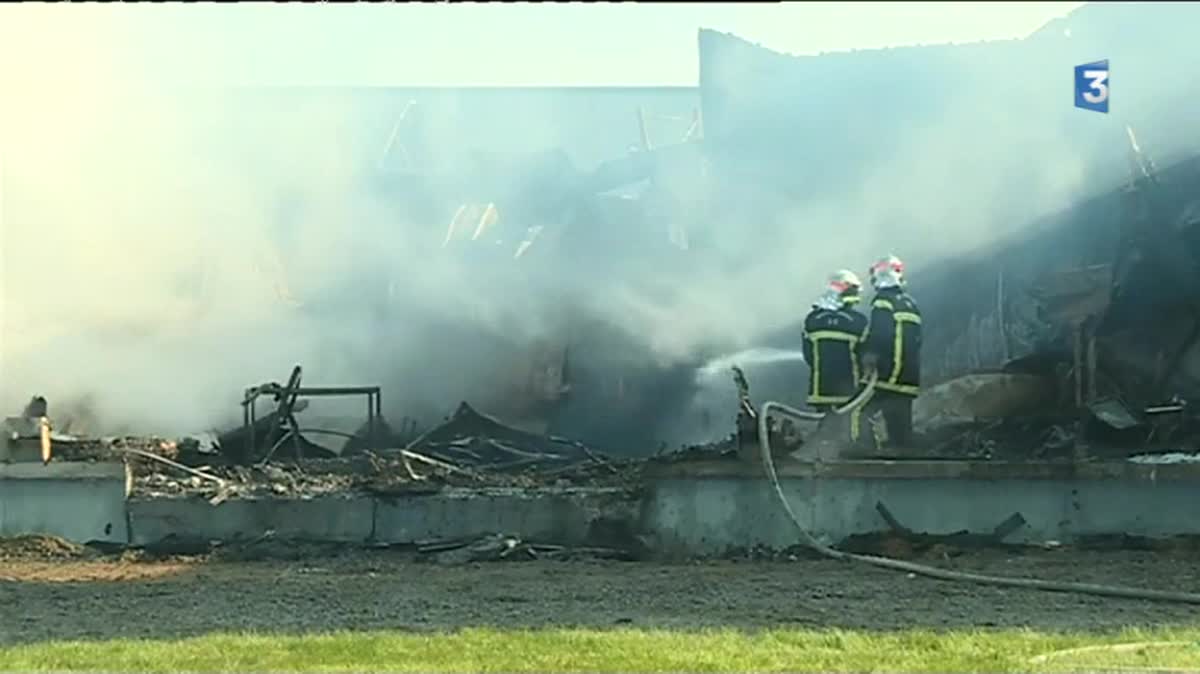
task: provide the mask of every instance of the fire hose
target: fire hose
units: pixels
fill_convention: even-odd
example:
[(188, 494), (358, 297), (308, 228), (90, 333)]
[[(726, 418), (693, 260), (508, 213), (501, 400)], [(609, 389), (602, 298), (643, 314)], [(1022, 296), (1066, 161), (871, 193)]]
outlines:
[[(941, 580), (975, 583), (985, 585), (1100, 596), (1195, 604), (1200, 604), (1200, 594), (1194, 593), (1164, 591), (1072, 582), (1062, 582), (1033, 578), (1016, 578), (961, 572), (884, 557), (845, 552), (821, 543), (803, 525), (785, 495), (778, 477), (771, 452), (768, 420), (772, 412), (799, 420), (820, 421), (825, 414), (796, 409), (781, 403), (770, 401), (763, 405), (758, 416), (758, 434), (761, 460), (765, 471), (779, 500), (805, 545), (823, 556), (840, 561), (854, 561), (878, 567)], [(853, 412), (863, 406), (871, 398), (877, 377), (873, 372), (862, 390), (850, 401), (831, 413), (842, 415)]]

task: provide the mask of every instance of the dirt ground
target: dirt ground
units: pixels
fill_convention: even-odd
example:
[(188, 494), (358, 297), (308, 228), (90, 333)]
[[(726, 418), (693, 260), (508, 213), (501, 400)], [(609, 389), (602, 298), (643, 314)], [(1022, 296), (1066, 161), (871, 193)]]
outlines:
[[(449, 566), (424, 562), (407, 552), (357, 550), (314, 554), (290, 560), (229, 561), (208, 556), (148, 559), (129, 553), (105, 555), (62, 543), (35, 543), (0, 548), (0, 645), (63, 638), (176, 637), (239, 629), (287, 632), (320, 630), (393, 628), (423, 630), (475, 626), (525, 627), (558, 626), (760, 627), (784, 625), (859, 628), (1028, 627), (1058, 629), (1089, 629), (1196, 623), (1196, 606), (1002, 589), (930, 580), (853, 564), (811, 559), (677, 563), (511, 561)], [(1194, 551), (1060, 551), (975, 552), (935, 562), (945, 566), (999, 574), (1200, 591), (1200, 559)]]

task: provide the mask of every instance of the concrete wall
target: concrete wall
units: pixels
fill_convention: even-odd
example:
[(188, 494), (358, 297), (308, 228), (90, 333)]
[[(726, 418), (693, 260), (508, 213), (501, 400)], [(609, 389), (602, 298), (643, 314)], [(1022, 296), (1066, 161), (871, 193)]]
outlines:
[(578, 545), (587, 541), (597, 521), (607, 519), (635, 521), (637, 501), (620, 489), (552, 489), (532, 490), (496, 489), (492, 490), (446, 490), (435, 497), (423, 496), (407, 497), (388, 502), (379, 501), (376, 513), (374, 538), (378, 543), (401, 544), (427, 539), (450, 538), (500, 532), (516, 534), (525, 539)]
[(46, 466), (38, 462), (0, 464), (0, 536), (11, 536), (37, 533), (48, 534), (83, 543), (97, 541), (124, 543), (129, 540), (125, 503), (129, 492), (130, 478), (124, 463), (52, 463)]
[(132, 499), (128, 503), (132, 544), (147, 545), (173, 535), (182, 539), (238, 541), (257, 538), (272, 530), (278, 538), (354, 543), (410, 544), (421, 540), (463, 537), (501, 532), (527, 539), (571, 543), (585, 542), (597, 521), (615, 519), (634, 522), (638, 501), (620, 489), (486, 489), (480, 490), (448, 489), (433, 495), (414, 495), (385, 498), (365, 496), (330, 497), (307, 499), (250, 499), (224, 502), (214, 506), (202, 498)]
[(370, 538), (374, 525), (375, 501), (363, 495), (306, 499), (250, 499), (226, 501), (214, 506), (203, 498), (131, 499), (128, 504), (131, 544), (142, 545), (154, 543), (172, 535), (183, 539), (234, 541), (259, 538), (271, 530), (279, 538), (339, 542), (364, 542)]
[[(833, 478), (792, 478), (782, 480), (782, 487), (800, 522), (822, 541), (833, 544), (851, 535), (886, 531), (890, 527), (875, 505), (882, 503), (900, 525), (919, 533), (950, 534), (961, 532), (989, 534), (1016, 512), (1027, 522), (1003, 540), (1013, 543), (1067, 542), (1081, 536), (1123, 533), (1136, 536), (1157, 537), (1200, 534), (1200, 506), (1197, 483), (1186, 481), (1069, 480), (1055, 479), (950, 479), (938, 476), (923, 479)], [(658, 548), (668, 553), (717, 554), (732, 548), (759, 546), (780, 549), (800, 543), (799, 534), (766, 480), (729, 477), (663, 479), (655, 483), (644, 505), (641, 527), (653, 535)]]
[[(642, 535), (661, 553), (703, 555), (749, 546), (787, 548), (800, 540), (770, 486), (751, 466), (728, 461), (697, 465), (668, 465), (650, 474), (644, 494), (608, 488), (450, 489), (427, 495), (325, 497), (306, 499), (245, 499), (212, 505), (200, 498), (128, 499), (128, 476), (122, 464), (0, 464), (0, 536), (45, 532), (79, 542), (102, 541), (147, 545), (171, 536), (187, 539), (236, 541), (257, 538), (271, 531), (279, 538), (350, 543), (410, 544), (427, 539), (453, 538), (501, 532), (543, 542), (607, 545), (620, 543), (604, 537)], [(827, 543), (889, 528), (876, 506), (881, 502), (902, 526), (924, 534), (989, 533), (1016, 512), (1027, 522), (1004, 540), (1011, 542), (1069, 541), (1081, 535), (1122, 534), (1153, 537), (1200, 533), (1199, 465), (1144, 466), (1133, 464), (1014, 464), (951, 462), (858, 462), (842, 464), (788, 464), (780, 467), (784, 491), (803, 525)]]

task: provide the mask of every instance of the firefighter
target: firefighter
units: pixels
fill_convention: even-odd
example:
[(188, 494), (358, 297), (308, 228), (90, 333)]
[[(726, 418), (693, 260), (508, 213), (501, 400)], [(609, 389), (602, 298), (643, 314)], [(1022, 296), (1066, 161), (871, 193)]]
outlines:
[(831, 414), (833, 408), (847, 403), (857, 392), (861, 375), (860, 358), (869, 323), (865, 316), (853, 308), (861, 298), (861, 282), (853, 272), (841, 269), (830, 276), (826, 289), (814, 304), (804, 323), (803, 348), (805, 359), (809, 366), (808, 405), (827, 414), (821, 425), (821, 434), (826, 438), (855, 443), (859, 438), (858, 416)]
[(912, 404), (919, 392), (920, 380), (920, 354), (922, 338), (921, 316), (917, 305), (905, 290), (904, 265), (897, 257), (890, 255), (880, 259), (870, 267), (869, 277), (875, 293), (871, 306), (869, 329), (864, 355), (864, 367), (874, 367), (878, 377), (873, 395), (867, 405), (867, 413), (875, 420), (882, 419), (883, 431), (875, 433), (876, 447), (912, 447)]

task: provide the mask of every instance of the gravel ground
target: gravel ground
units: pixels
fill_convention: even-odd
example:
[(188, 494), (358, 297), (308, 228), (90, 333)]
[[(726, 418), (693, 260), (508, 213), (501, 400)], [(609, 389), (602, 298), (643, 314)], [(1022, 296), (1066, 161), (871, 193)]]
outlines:
[[(7, 607), (0, 618), (0, 642), (6, 644), (53, 639), (127, 637), (181, 637), (214, 631), (247, 629), (294, 632), (315, 630), (391, 628), (423, 630), (470, 626), (537, 627), (548, 626), (733, 627), (799, 626), (890, 629), (919, 627), (1024, 627), (1054, 629), (1092, 629), (1196, 623), (1196, 606), (1012, 590), (936, 581), (855, 565), (822, 560), (697, 562), (676, 564), (637, 562), (497, 562), (449, 566), (420, 562), (412, 554), (390, 551), (345, 551), (297, 560), (224, 561), (210, 557), (149, 560), (132, 554), (105, 556), (65, 544), (25, 544), (0, 547), (0, 605)], [(1060, 551), (976, 552), (938, 561), (943, 566), (991, 573), (1200, 591), (1200, 568), (1195, 551)]]

